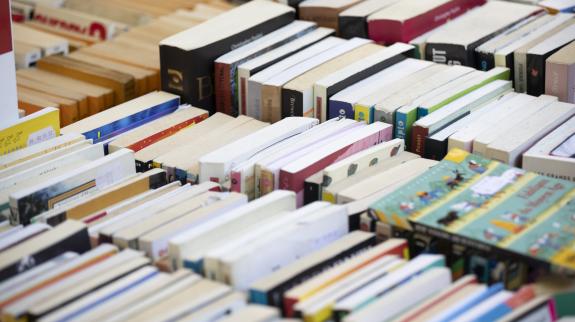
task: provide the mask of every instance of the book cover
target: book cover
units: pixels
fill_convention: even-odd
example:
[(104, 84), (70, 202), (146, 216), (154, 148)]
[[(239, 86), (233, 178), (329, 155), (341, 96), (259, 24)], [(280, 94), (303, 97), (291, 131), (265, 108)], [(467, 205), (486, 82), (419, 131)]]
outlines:
[(0, 156), (7, 154), (12, 152), (56, 137), (60, 135), (60, 128), (59, 109), (48, 107), (45, 109), (27, 116), (14, 123), (12, 126), (6, 126), (0, 130)]
[[(212, 114), (215, 110), (213, 71), (215, 59), (232, 50), (261, 37), (293, 21), (294, 17), (294, 9), (279, 4), (266, 3), (262, 0), (245, 4), (213, 18), (208, 21), (165, 39), (160, 42), (161, 89), (181, 96), (183, 101), (197, 107), (207, 109)], [(229, 20), (244, 20), (242, 30), (238, 30), (238, 25), (229, 24)], [(206, 39), (199, 37), (218, 30), (213, 38)]]

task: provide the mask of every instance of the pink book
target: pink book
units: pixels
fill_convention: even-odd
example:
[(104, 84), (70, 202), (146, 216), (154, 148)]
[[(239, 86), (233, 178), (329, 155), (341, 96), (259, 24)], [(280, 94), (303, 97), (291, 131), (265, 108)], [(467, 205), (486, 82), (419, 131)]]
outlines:
[(297, 196), (297, 204), (299, 208), (303, 203), (303, 198), (304, 182), (306, 178), (334, 163), (377, 144), (390, 140), (392, 135), (392, 126), (381, 122), (376, 122), (361, 128), (345, 137), (343, 137), (328, 144), (308, 155), (293, 161), (280, 170), (279, 181), (279, 188), (296, 192)]

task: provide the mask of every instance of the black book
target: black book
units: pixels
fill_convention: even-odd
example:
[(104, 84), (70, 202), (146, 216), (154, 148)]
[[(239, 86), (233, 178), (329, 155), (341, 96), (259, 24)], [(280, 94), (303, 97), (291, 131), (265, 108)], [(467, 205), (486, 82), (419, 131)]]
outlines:
[(575, 25), (571, 25), (532, 48), (527, 53), (527, 94), (535, 96), (538, 96), (545, 93), (545, 66), (547, 58), (568, 44), (575, 40)]
[(87, 226), (80, 222), (72, 220), (68, 220), (55, 228), (40, 234), (17, 245), (2, 253), (0, 257), (0, 282), (32, 268), (68, 251), (75, 252), (81, 254), (91, 249)]
[[(439, 63), (454, 65), (461, 65), (474, 67), (482, 69), (484, 67), (478, 65), (477, 57), (475, 53), (475, 49), (487, 41), (507, 30), (520, 22), (541, 11), (541, 8), (534, 6), (501, 1), (490, 1), (478, 9), (472, 10), (454, 21), (448, 22), (446, 26), (429, 37), (427, 41), (425, 52), (426, 59)], [(485, 67), (488, 71), (488, 64), (494, 64), (490, 57), (486, 57)]]
[(316, 173), (305, 180), (304, 185), (304, 205), (317, 201), (321, 200), (321, 194), (322, 192), (321, 187), (323, 179), (323, 170)]
[(214, 102), (213, 63), (215, 59), (224, 54), (292, 22), (295, 15), (295, 10), (287, 6), (269, 1), (259, 1), (255, 0), (240, 6), (203, 23), (160, 41), (160, 63), (162, 90), (176, 94), (181, 96), (183, 101), (195, 106), (214, 112)]

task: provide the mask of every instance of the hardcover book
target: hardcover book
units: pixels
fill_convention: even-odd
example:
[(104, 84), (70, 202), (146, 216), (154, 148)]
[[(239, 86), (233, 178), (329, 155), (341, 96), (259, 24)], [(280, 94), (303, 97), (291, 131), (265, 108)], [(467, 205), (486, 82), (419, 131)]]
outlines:
[[(295, 9), (284, 5), (267, 1), (253, 1), (228, 11), (194, 27), (162, 40), (160, 44), (161, 89), (181, 96), (183, 101), (189, 103), (193, 106), (207, 109), (210, 113), (214, 113), (214, 85), (212, 77), (214, 60), (233, 49), (238, 48), (293, 21)], [(195, 64), (188, 64), (193, 60)]]

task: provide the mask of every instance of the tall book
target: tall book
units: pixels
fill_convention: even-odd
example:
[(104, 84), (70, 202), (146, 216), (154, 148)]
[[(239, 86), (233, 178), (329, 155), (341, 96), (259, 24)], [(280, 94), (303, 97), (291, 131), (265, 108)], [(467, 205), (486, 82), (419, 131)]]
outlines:
[(549, 95), (557, 96), (559, 100), (564, 102), (575, 103), (575, 42), (572, 42), (548, 58), (545, 63), (545, 93)]
[(2, 72), (0, 78), (0, 83), (3, 84), (0, 88), (0, 95), (3, 99), (3, 108), (1, 109), (0, 126), (4, 126), (10, 124), (18, 119), (18, 100), (16, 86), (15, 63), (15, 59), (12, 39), (11, 16), (11, 11), (10, 0), (1, 0), (0, 5), (0, 64)]
[(436, 0), (423, 2), (416, 0), (404, 0), (399, 1), (372, 14), (368, 18), (368, 30), (369, 38), (379, 43), (391, 44), (397, 42), (408, 42), (421, 35), (441, 25), (473, 8), (484, 4), (486, 0)]
[(527, 53), (527, 94), (537, 96), (543, 94), (545, 91), (545, 76), (546, 72), (545, 67), (547, 58), (574, 40), (575, 40), (575, 25), (571, 25), (563, 30), (530, 49)]
[[(517, 23), (541, 11), (540, 7), (509, 2), (499, 1), (491, 1), (476, 10), (471, 11), (463, 17), (451, 23), (441, 30), (429, 37), (426, 46), (426, 59), (431, 60), (435, 62), (455, 65), (476, 66), (475, 49), (483, 43), (510, 28)], [(479, 29), (473, 26), (481, 26)], [(484, 18), (489, 16), (489, 20)]]
[(214, 60), (230, 51), (265, 35), (293, 21), (295, 10), (287, 6), (269, 1), (252, 1), (213, 18), (203, 23), (160, 41), (160, 62), (162, 86), (163, 90), (180, 95), (184, 101), (194, 106), (214, 111), (214, 85), (212, 77)]

